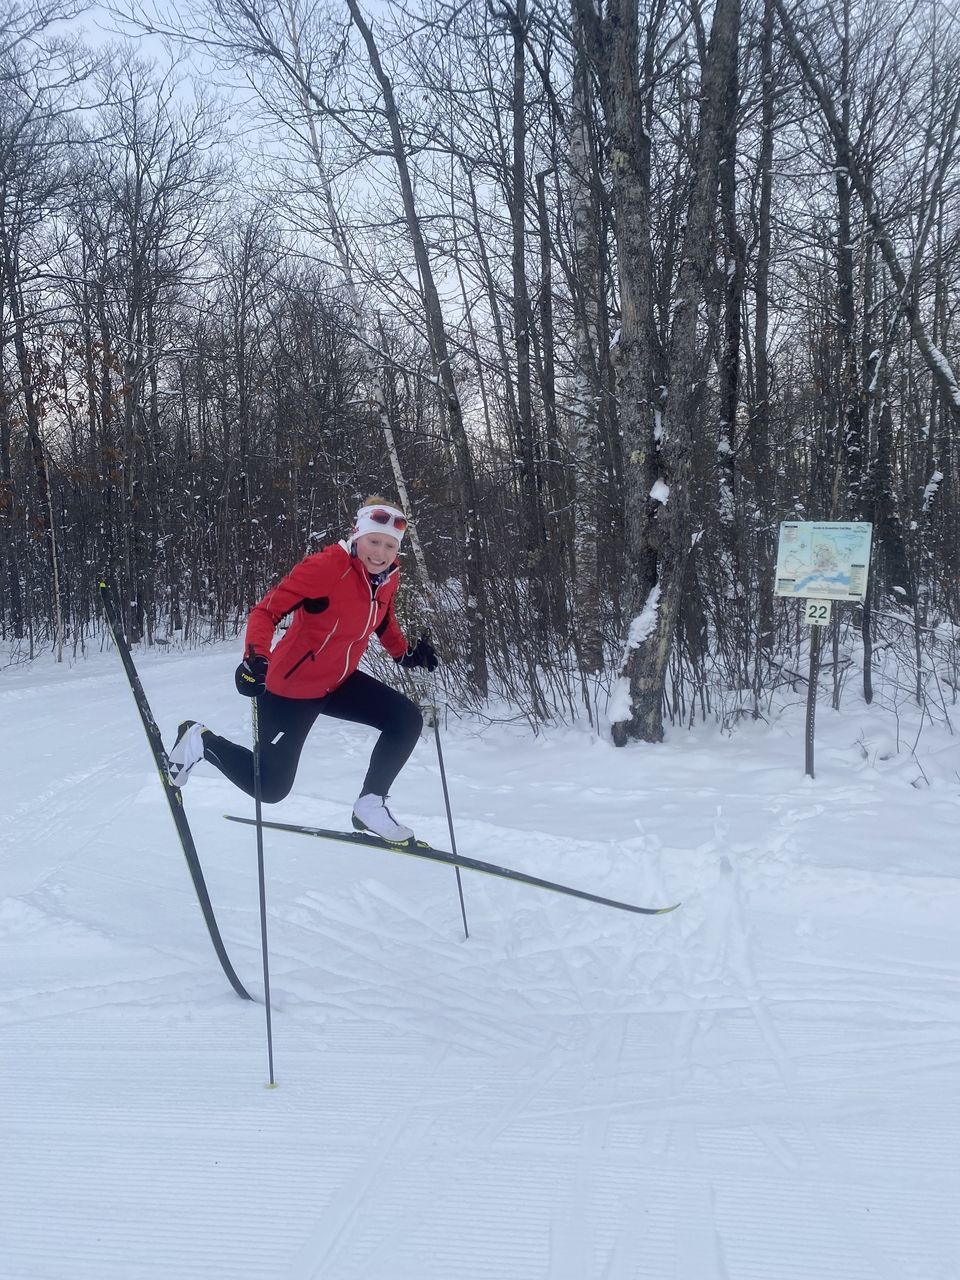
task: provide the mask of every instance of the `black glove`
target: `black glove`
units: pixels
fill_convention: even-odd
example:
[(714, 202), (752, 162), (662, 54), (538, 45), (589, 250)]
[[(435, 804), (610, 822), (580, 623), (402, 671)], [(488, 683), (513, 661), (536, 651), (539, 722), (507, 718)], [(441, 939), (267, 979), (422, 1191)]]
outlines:
[(265, 681), (269, 659), (249, 649), (243, 661), (235, 671), (235, 681), (238, 692), (244, 696), (251, 697), (256, 697), (265, 691)]
[(396, 660), (401, 667), (408, 668), (424, 667), (431, 672), (437, 668), (439, 661), (436, 651), (425, 634), (420, 637), (415, 646), (408, 647), (406, 653)]

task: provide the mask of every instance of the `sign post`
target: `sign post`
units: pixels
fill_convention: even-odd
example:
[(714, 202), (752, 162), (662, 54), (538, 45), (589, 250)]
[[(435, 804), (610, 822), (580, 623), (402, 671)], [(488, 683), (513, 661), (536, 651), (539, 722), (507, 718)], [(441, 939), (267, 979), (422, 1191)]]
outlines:
[(804, 603), (803, 619), (811, 627), (810, 652), (805, 733), (805, 774), (814, 778), (814, 735), (817, 686), (820, 662), (821, 628), (830, 624), (833, 600), (863, 602), (866, 594), (873, 524), (862, 522), (782, 522), (780, 528), (774, 594), (783, 598), (801, 599)]
[(808, 683), (804, 740), (805, 746), (805, 775), (814, 779), (815, 775), (814, 762), (814, 743), (816, 700), (819, 676), (821, 641), (822, 632), (820, 626), (814, 624), (810, 634)]

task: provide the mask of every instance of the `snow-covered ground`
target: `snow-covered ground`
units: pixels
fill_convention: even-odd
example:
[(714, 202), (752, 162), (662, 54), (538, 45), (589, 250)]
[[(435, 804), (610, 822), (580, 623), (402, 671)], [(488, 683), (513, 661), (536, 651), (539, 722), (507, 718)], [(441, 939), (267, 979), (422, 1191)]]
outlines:
[[(4, 1280), (957, 1280), (960, 1277), (960, 739), (926, 724), (917, 749), (897, 752), (895, 718), (882, 708), (864, 709), (848, 689), (842, 714), (818, 712), (818, 779), (803, 778), (803, 709), (799, 696), (767, 725), (745, 725), (732, 738), (708, 727), (620, 751), (583, 729), (527, 732), (449, 721), (443, 738), (460, 852), (651, 906), (684, 900), (681, 910), (661, 918), (635, 917), (493, 879), (464, 873), (471, 939), (463, 941), (453, 871), (399, 856), (267, 833), (266, 860), (277, 1089), (268, 1089), (263, 1007), (234, 996), (214, 957), (117, 656), (107, 651), (68, 668), (46, 661), (0, 673), (3, 821), (0, 833), (0, 1275)], [(184, 796), (232, 962), (258, 997), (262, 990), (253, 830), (223, 822), (222, 813), (250, 813), (253, 805), (204, 765)], [(232, 691), (235, 647), (141, 656), (141, 673), (166, 737), (180, 716), (247, 737), (249, 707)], [(295, 793), (270, 815), (319, 825), (346, 823), (371, 741), (365, 730), (322, 721), (308, 744)], [(394, 791), (395, 810), (421, 837), (449, 845), (434, 748), (425, 738)], [(913, 743), (919, 721), (901, 706), (901, 745)]]

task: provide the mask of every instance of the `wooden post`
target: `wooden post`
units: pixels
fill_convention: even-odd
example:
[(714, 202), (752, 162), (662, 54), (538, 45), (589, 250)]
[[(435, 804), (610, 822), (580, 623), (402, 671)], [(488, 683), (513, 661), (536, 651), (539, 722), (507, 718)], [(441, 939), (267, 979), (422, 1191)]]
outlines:
[(813, 624), (810, 628), (810, 661), (808, 683), (805, 734), (805, 775), (815, 778), (814, 763), (814, 739), (816, 700), (820, 663), (821, 627)]

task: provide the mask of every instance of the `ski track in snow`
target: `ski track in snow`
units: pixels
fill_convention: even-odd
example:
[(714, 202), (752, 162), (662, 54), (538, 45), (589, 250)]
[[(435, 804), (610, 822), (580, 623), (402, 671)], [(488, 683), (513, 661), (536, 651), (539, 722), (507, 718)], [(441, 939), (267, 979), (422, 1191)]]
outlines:
[[(470, 940), (464, 941), (452, 869), (272, 832), (265, 837), (277, 1090), (267, 1090), (263, 1008), (235, 998), (214, 959), (131, 698), (110, 652), (68, 671), (43, 664), (4, 672), (0, 692), (6, 822), (0, 838), (0, 1124), (0, 1280), (780, 1280), (959, 1280), (960, 1005), (957, 744), (927, 727), (926, 788), (913, 759), (890, 750), (890, 722), (874, 710), (822, 718), (816, 783), (801, 778), (802, 726), (744, 729), (730, 740), (708, 729), (620, 753), (581, 730), (550, 730), (535, 741), (513, 729), (449, 727), (444, 748), (462, 852), (651, 906), (684, 899), (671, 917), (640, 919), (463, 872)], [(261, 990), (254, 835), (221, 820), (246, 804), (208, 767), (192, 778), (186, 804), (227, 948), (249, 989)], [(240, 737), (247, 709), (230, 693), (231, 649), (142, 658), (142, 677), (163, 729), (189, 713)], [(306, 749), (296, 794), (273, 811), (282, 819), (342, 825), (371, 743), (365, 731), (335, 724), (319, 728)], [(448, 845), (432, 741), (424, 740), (395, 789), (397, 810), (437, 845)]]

